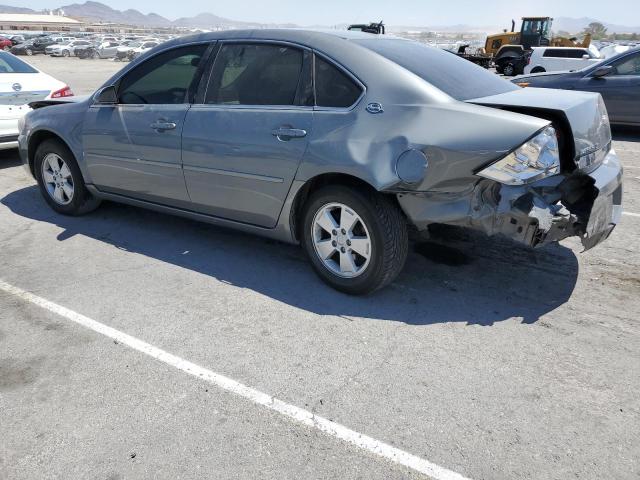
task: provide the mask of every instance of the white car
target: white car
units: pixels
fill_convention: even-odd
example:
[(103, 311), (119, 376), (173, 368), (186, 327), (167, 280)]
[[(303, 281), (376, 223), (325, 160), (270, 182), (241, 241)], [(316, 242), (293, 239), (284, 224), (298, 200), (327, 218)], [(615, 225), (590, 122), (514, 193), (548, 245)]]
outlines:
[(64, 83), (44, 73), (10, 53), (0, 51), (0, 150), (16, 148), (19, 129), (18, 122), (30, 109), (28, 103), (39, 100), (73, 96), (71, 89)]
[(82, 46), (91, 45), (91, 42), (84, 40), (74, 40), (64, 44), (58, 44), (49, 46), (45, 48), (45, 53), (52, 56), (61, 56), (65, 57), (74, 56), (74, 51), (76, 46)]
[(602, 59), (597, 49), (573, 47), (534, 47), (532, 53), (524, 70), (525, 74), (548, 72), (561, 71), (578, 70), (586, 67), (594, 63), (600, 62)]

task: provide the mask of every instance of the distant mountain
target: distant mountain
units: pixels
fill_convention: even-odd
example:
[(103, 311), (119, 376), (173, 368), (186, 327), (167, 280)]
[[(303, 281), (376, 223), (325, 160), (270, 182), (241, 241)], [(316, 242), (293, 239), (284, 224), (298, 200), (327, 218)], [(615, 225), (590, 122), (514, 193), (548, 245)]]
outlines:
[(25, 14), (30, 14), (39, 13), (34, 10), (29, 8), (0, 5), (0, 12), (4, 13)]
[(563, 30), (572, 33), (581, 33), (590, 23), (597, 22), (602, 23), (607, 29), (608, 33), (640, 33), (640, 26), (635, 27), (609, 23), (589, 17), (577, 18), (559, 17), (554, 20), (553, 29), (557, 31)]
[(226, 18), (220, 17), (214, 14), (208, 13), (202, 13), (193, 17), (182, 17), (172, 22), (172, 25), (180, 27), (189, 27), (210, 28), (220, 26), (249, 27), (247, 26), (259, 26), (262, 24), (256, 23), (251, 23), (231, 20)]
[(116, 10), (99, 2), (91, 1), (87, 1), (82, 4), (73, 4), (59, 7), (67, 16), (106, 23), (115, 23), (145, 26), (167, 26), (171, 25), (171, 21), (159, 15), (153, 13), (146, 15), (137, 10), (131, 9), (124, 11)]

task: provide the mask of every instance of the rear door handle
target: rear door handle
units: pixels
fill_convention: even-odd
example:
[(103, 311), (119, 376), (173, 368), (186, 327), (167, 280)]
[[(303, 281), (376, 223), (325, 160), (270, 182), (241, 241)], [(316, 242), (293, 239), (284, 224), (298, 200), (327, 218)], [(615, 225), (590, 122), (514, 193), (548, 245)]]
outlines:
[(307, 131), (302, 129), (289, 128), (281, 127), (283, 128), (274, 129), (271, 134), (276, 137), (282, 141), (287, 141), (293, 138), (302, 138), (307, 135)]
[(164, 121), (158, 121), (151, 124), (150, 127), (155, 130), (161, 131), (170, 130), (176, 129), (177, 126), (176, 123)]

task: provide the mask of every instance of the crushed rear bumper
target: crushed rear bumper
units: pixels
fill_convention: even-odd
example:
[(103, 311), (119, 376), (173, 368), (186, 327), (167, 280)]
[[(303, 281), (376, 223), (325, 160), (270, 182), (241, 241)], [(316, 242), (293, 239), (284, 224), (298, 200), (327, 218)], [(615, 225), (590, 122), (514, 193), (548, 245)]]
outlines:
[(578, 171), (565, 175), (556, 175), (525, 186), (507, 186), (488, 180), (481, 180), (464, 192), (455, 194), (426, 192), (398, 194), (398, 200), (409, 220), (420, 230), (426, 229), (430, 224), (437, 223), (465, 226), (493, 235), (500, 234), (531, 247), (537, 247), (573, 236), (579, 236), (586, 251), (607, 239), (622, 216), (622, 182), (623, 170), (615, 151), (611, 150), (602, 163), (590, 173)]

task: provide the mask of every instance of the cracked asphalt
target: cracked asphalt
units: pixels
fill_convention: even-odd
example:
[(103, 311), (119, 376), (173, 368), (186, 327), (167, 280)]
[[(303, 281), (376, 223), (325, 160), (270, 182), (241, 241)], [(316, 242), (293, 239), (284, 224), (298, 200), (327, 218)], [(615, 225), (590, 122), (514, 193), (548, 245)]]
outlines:
[[(172, 353), (472, 479), (636, 479), (640, 477), (640, 276), (640, 217), (626, 216), (607, 242), (583, 255), (576, 240), (531, 251), (502, 240), (446, 229), (437, 232), (429, 244), (414, 244), (405, 271), (391, 287), (368, 298), (351, 298), (329, 289), (317, 279), (298, 248), (174, 217), (109, 203), (85, 218), (62, 217), (49, 209), (13, 152), (0, 152), (0, 279)], [(247, 479), (422, 478), (416, 473), (357, 449), (216, 388), (21, 299), (0, 291), (0, 479), (50, 479), (227, 478)], [(111, 61), (85, 61), (93, 67), (79, 67), (81, 60), (34, 57), (35, 64), (68, 83), (79, 93), (88, 93), (120, 65)], [(625, 165), (625, 210), (640, 215), (640, 132), (617, 130), (614, 146)]]

